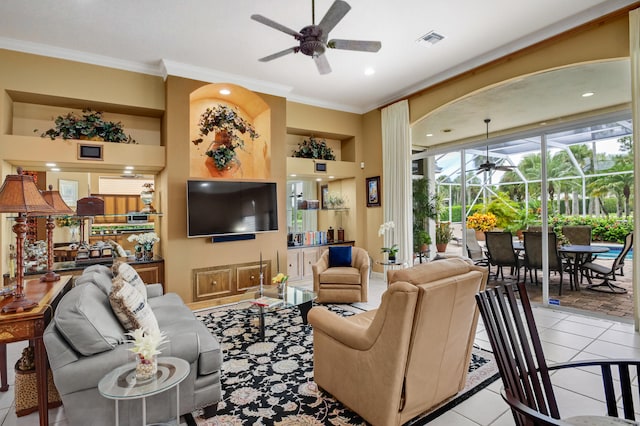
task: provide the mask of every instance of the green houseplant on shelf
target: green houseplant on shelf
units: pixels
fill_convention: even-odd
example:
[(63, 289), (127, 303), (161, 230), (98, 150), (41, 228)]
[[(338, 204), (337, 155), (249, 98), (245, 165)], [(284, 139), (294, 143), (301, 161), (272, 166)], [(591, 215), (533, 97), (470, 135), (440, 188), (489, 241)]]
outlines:
[(297, 149), (292, 154), (293, 157), (314, 159), (335, 160), (335, 155), (324, 139), (317, 139), (312, 136), (308, 139), (304, 139), (300, 144), (299, 142)]
[[(105, 121), (102, 116), (103, 112), (86, 109), (82, 109), (82, 116), (78, 116), (76, 113), (72, 112), (59, 116), (54, 119), (55, 127), (49, 129), (40, 135), (43, 137), (48, 137), (53, 140), (59, 137), (65, 139), (76, 139), (93, 140), (118, 143), (127, 143), (134, 144), (138, 143), (131, 136), (124, 133), (123, 127), (122, 123), (118, 122)], [(38, 132), (37, 128), (34, 132)]]
[(436, 245), (438, 253), (444, 253), (448, 244), (452, 237), (452, 231), (449, 222), (441, 222), (436, 224), (436, 233), (435, 231), (436, 239)]

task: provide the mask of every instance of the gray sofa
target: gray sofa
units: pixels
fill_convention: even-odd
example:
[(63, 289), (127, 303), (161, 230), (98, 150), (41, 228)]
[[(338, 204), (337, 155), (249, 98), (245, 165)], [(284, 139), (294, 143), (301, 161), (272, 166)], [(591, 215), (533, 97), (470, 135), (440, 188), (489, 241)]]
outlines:
[[(100, 395), (97, 388), (99, 380), (113, 369), (135, 359), (135, 355), (128, 349), (133, 345), (127, 341), (126, 331), (113, 313), (108, 298), (111, 287), (111, 269), (98, 265), (87, 268), (76, 280), (75, 287), (64, 296), (57, 307), (54, 318), (45, 331), (44, 340), (55, 384), (61, 396), (67, 419), (71, 425), (115, 425), (115, 402)], [(161, 356), (173, 356), (181, 358), (190, 363), (190, 374), (180, 385), (180, 415), (189, 413), (198, 408), (204, 408), (207, 415), (212, 415), (221, 397), (220, 373), (222, 361), (222, 352), (218, 342), (207, 329), (184, 304), (177, 294), (162, 294), (162, 284), (151, 284), (146, 287), (149, 305), (156, 316), (160, 330), (166, 333), (169, 341), (161, 347)], [(146, 398), (147, 423), (161, 422), (175, 417), (175, 389)], [(142, 409), (141, 400), (119, 401), (119, 425), (139, 425), (142, 421)]]

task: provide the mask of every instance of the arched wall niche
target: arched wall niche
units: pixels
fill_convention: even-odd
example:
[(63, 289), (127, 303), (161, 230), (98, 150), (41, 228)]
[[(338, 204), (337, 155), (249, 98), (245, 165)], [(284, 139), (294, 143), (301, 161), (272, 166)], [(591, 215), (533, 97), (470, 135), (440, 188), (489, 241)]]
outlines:
[[(201, 87), (190, 93), (189, 128), (191, 141), (201, 138), (205, 139), (200, 145), (192, 142), (190, 146), (190, 176), (202, 178), (259, 179), (271, 179), (271, 111), (268, 104), (257, 94), (243, 87), (228, 83), (213, 83)], [(215, 150), (219, 143), (215, 142), (215, 132), (205, 136), (200, 135), (198, 123), (201, 116), (207, 108), (214, 108), (220, 105), (229, 107), (235, 110), (240, 117), (252, 125), (259, 136), (252, 140), (247, 133), (240, 135), (242, 140), (240, 144), (234, 143), (234, 158), (224, 167), (218, 167), (211, 157), (207, 155), (207, 151)], [(220, 94), (223, 89), (228, 91), (228, 94)]]

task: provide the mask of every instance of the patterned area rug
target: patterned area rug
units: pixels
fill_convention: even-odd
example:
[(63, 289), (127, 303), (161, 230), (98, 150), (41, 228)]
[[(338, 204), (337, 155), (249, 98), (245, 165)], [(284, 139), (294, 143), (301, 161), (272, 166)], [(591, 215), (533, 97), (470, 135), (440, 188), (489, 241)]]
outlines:
[[(266, 315), (265, 342), (259, 340), (257, 315), (249, 310), (250, 302), (241, 302), (204, 311), (196, 312), (196, 316), (208, 327), (221, 343), (224, 353), (224, 361), (222, 371), (222, 384), (223, 400), (218, 405), (217, 415), (209, 419), (203, 419), (200, 412), (194, 412), (193, 416), (199, 426), (225, 425), (368, 425), (364, 420), (325, 392), (319, 390), (313, 379), (313, 337), (312, 328), (303, 324), (297, 308), (290, 308)], [(489, 384), (498, 377), (497, 367), (491, 352), (474, 349), (467, 379), (467, 386), (462, 392), (439, 408), (407, 423), (413, 425), (423, 424), (462, 401)], [(355, 313), (340, 306), (328, 305), (329, 309), (343, 316), (349, 316)]]

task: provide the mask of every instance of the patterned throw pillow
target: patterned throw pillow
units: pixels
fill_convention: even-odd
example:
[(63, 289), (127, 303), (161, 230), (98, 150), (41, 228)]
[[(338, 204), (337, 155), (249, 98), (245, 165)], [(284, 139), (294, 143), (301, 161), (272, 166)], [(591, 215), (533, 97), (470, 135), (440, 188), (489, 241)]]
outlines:
[(145, 299), (138, 291), (120, 276), (113, 279), (112, 290), (109, 299), (113, 312), (126, 330), (130, 331), (141, 328), (148, 332), (154, 331), (159, 332), (159, 327), (155, 315)]
[(120, 261), (117, 261), (113, 263), (112, 269), (114, 277), (120, 277), (127, 282), (137, 290), (143, 296), (145, 301), (147, 300), (147, 292), (146, 285), (137, 272), (132, 266), (124, 262)]

